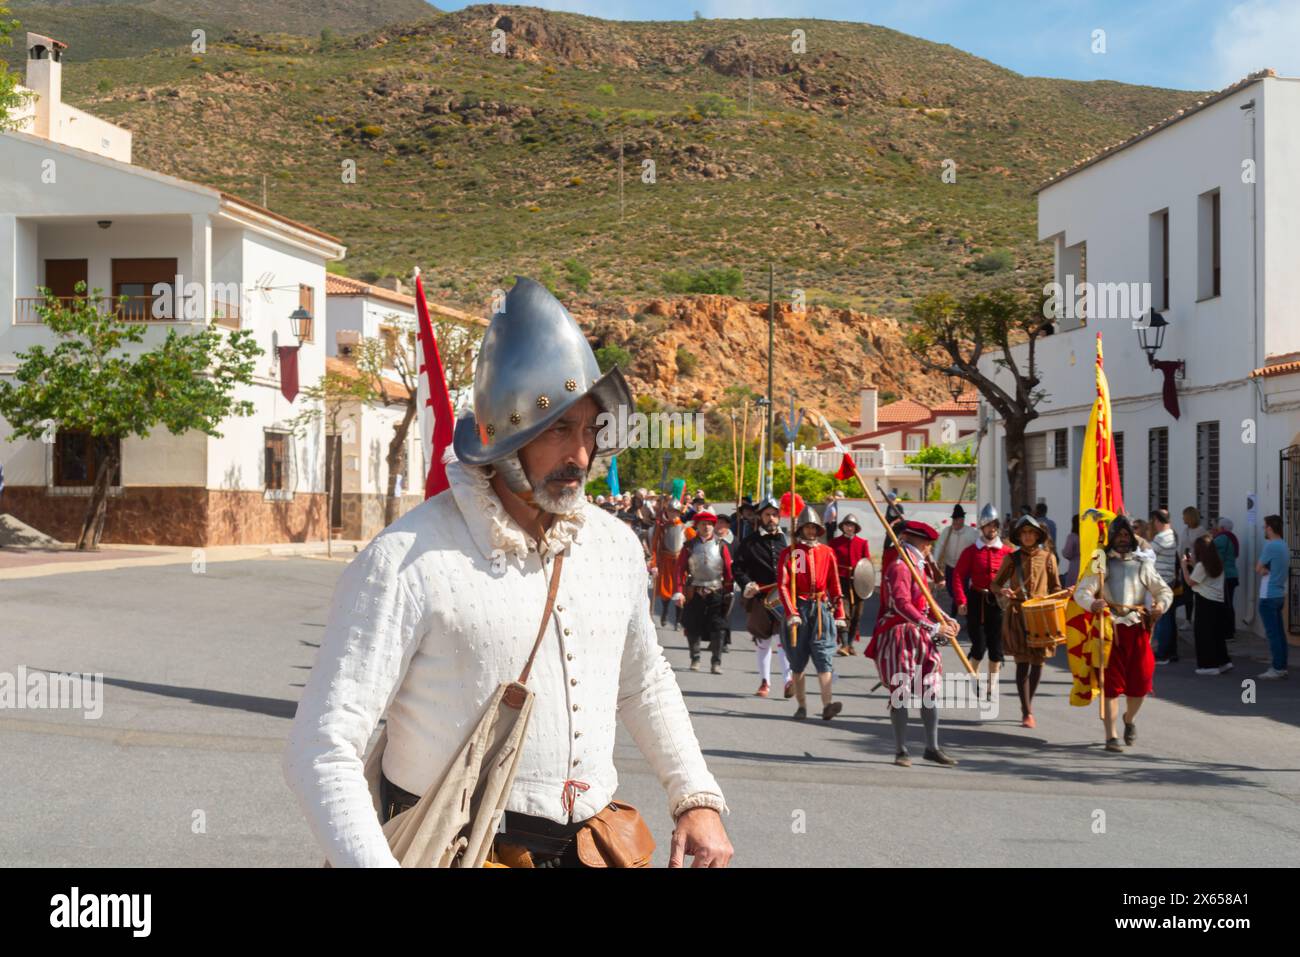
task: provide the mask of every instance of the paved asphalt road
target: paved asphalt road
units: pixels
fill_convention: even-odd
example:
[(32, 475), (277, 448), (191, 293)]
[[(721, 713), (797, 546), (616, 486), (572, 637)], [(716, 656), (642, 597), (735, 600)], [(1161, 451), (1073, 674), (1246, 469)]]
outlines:
[[(962, 764), (947, 770), (922, 763), (920, 721), (913, 720), (913, 768), (893, 767), (891, 731), (872, 665), (859, 657), (837, 659), (836, 693), (846, 707), (835, 721), (792, 721), (793, 702), (755, 697), (756, 667), (749, 637), (737, 630), (721, 676), (688, 672), (684, 638), (670, 627), (660, 633), (693, 714), (698, 737), (732, 807), (727, 822), (740, 866), (877, 865), (1294, 865), (1300, 839), (1300, 681), (1258, 684), (1256, 701), (1244, 703), (1242, 681), (1262, 669), (1259, 644), (1236, 643), (1237, 672), (1217, 679), (1196, 677), (1186, 647), (1182, 663), (1157, 672), (1157, 694), (1139, 717), (1140, 745), (1122, 756), (1104, 753), (1094, 710), (1067, 707), (1068, 679), (1059, 656), (1042, 679), (1036, 730), (1021, 729), (1012, 684), (1006, 680), (999, 718), (982, 721), (973, 711), (944, 713), (941, 742)], [(328, 598), (343, 563), (301, 558), (210, 563), (201, 575), (183, 563), (0, 581), (0, 672), (37, 669), (104, 673), (106, 705), (99, 721), (60, 711), (1, 710), (0, 865), (317, 865), (321, 859), (278, 769), (284, 738), (325, 621)], [(620, 797), (641, 807), (660, 841), (657, 863), (665, 862), (670, 827), (664, 795), (628, 737), (619, 732)]]

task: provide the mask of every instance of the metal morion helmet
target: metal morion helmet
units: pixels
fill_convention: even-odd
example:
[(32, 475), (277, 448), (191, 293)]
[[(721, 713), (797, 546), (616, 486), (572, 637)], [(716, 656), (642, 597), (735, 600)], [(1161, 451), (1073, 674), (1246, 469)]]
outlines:
[[(453, 447), (458, 460), (473, 465), (488, 465), (508, 458), (551, 426), (574, 403), (589, 394), (603, 411), (616, 414), (621, 405), (632, 411), (632, 396), (622, 373), (616, 366), (602, 377), (594, 354), (579, 326), (562, 304), (538, 281), (518, 276), (500, 311), (493, 316), (483, 340), (476, 365), (472, 413), (463, 414), (454, 428)], [(617, 453), (621, 448), (600, 446), (596, 453), (606, 455)]]
[(795, 531), (797, 535), (802, 530), (805, 525), (812, 524), (818, 528), (820, 535), (824, 536), (826, 530), (821, 518), (816, 509), (811, 506), (806, 506), (798, 516), (795, 523)]
[(1001, 517), (998, 511), (994, 505), (990, 503), (983, 506), (978, 514), (978, 526), (981, 527), (994, 522), (999, 522)]

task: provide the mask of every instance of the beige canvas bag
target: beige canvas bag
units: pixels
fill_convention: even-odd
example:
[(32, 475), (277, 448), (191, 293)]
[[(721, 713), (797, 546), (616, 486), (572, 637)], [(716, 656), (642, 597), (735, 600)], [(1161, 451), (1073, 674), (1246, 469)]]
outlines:
[[(402, 868), (482, 867), (492, 847), (514, 779), (535, 696), (525, 685), (553, 612), (563, 560), (563, 552), (555, 557), (544, 612), (534, 645), (518, 680), (498, 686), (478, 723), (440, 781), (435, 782), (414, 806), (395, 816), (382, 826), (390, 848)], [(387, 728), (381, 731), (365, 760), (365, 775), (377, 815), (380, 811), (379, 790), (382, 758), (387, 742)]]

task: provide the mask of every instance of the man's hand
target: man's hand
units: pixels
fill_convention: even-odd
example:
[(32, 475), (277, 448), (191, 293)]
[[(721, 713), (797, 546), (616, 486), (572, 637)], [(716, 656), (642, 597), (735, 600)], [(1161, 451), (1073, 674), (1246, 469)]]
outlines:
[(693, 860), (692, 867), (727, 867), (735, 851), (723, 827), (720, 814), (712, 808), (699, 807), (687, 810), (678, 817), (672, 837), (669, 867), (679, 868), (684, 866), (684, 856), (690, 856)]
[(964, 604), (958, 607), (957, 611), (958, 615), (962, 616), (966, 616), (968, 613), (968, 606)]
[(748, 599), (753, 597), (758, 591), (759, 586), (756, 582), (750, 581), (744, 588), (743, 593), (743, 598)]
[(679, 607), (684, 606), (685, 600), (684, 594), (679, 592), (672, 597), (672, 602)]
[(1009, 599), (1013, 599), (1016, 597), (1015, 593), (1012, 589), (1008, 587), (1004, 587), (1000, 593), (1003, 598)]
[(802, 619), (797, 615), (793, 615), (786, 619), (786, 626), (791, 628), (791, 626), (796, 628), (802, 625)]
[(1165, 609), (1163, 605), (1157, 602), (1152, 605), (1151, 610), (1152, 616), (1158, 618), (1164, 613)]
[(1093, 601), (1090, 607), (1090, 611), (1094, 613), (1098, 613), (1104, 610), (1107, 606), (1105, 600), (1098, 598)]
[(946, 637), (950, 639), (955, 638), (959, 632), (959, 624), (955, 621), (951, 619), (945, 619), (940, 626), (940, 632)]

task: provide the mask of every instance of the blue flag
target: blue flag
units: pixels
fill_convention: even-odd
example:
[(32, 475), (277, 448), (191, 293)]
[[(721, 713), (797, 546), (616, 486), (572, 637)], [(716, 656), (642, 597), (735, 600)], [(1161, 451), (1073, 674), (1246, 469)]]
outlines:
[(610, 461), (609, 472), (608, 471), (607, 482), (611, 495), (618, 496), (621, 494), (617, 467), (617, 457), (613, 456)]

